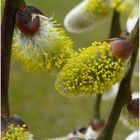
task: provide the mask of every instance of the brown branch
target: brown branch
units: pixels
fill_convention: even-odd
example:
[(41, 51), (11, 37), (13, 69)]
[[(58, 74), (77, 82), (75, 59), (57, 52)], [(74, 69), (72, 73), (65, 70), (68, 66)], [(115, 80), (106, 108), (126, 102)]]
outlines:
[(110, 31), (109, 38), (118, 37), (120, 35), (121, 31), (120, 19), (120, 15), (117, 11), (113, 10), (113, 14), (111, 26)]
[(93, 110), (94, 108), (93, 113), (93, 118), (96, 119), (100, 119), (100, 108), (101, 104), (102, 94), (97, 94), (96, 97), (94, 105), (94, 106)]
[(1, 82), (2, 80), (1, 88), (1, 94), (2, 102), (1, 100), (2, 106), (2, 116), (5, 117), (9, 117), (10, 113), (9, 108), (8, 91), (9, 81), (10, 61), (11, 53), (11, 49), (13, 34), (15, 22), (15, 18), (16, 12), (20, 7), (25, 6), (25, 4), (24, 0), (6, 0), (3, 14), (2, 22), (1, 39), (2, 40), (1, 43)]

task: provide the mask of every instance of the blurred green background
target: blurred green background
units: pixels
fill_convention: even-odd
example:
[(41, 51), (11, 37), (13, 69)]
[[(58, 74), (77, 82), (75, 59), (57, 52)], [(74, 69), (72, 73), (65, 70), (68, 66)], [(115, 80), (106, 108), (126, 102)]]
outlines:
[[(63, 136), (67, 134), (72, 131), (74, 127), (80, 124), (83, 125), (88, 126), (93, 114), (93, 110), (94, 98), (93, 96), (86, 97), (82, 97), (68, 98), (61, 95), (57, 94), (54, 87), (54, 83), (56, 78), (56, 74), (49, 75), (45, 72), (39, 73), (34, 73), (28, 72), (21, 66), (20, 62), (18, 62), (12, 57), (11, 65), (10, 82), (10, 108), (12, 114), (17, 114), (23, 118), (27, 122), (30, 127), (31, 131), (34, 135), (35, 140), (43, 140), (50, 137), (58, 137)], [(77, 4), (81, 1), (79, 0), (25, 0), (28, 4), (36, 6), (42, 10), (46, 16), (50, 17), (54, 14), (54, 19), (58, 21), (63, 28), (63, 20), (67, 12)], [(75, 49), (89, 46), (94, 40), (102, 40), (108, 37), (111, 19), (111, 16), (110, 19), (103, 23), (98, 28), (98, 26), (94, 29), (89, 32), (81, 34), (71, 34), (67, 33), (73, 40)], [(119, 120), (116, 128), (114, 136), (114, 140), (123, 140), (131, 131), (127, 127), (123, 126)], [(102, 118), (106, 120), (107, 119), (113, 103), (114, 99), (102, 102), (101, 111)], [(133, 89), (138, 89), (138, 77), (133, 82), (135, 86)], [(127, 18), (122, 17), (122, 27), (125, 28), (125, 19)]]

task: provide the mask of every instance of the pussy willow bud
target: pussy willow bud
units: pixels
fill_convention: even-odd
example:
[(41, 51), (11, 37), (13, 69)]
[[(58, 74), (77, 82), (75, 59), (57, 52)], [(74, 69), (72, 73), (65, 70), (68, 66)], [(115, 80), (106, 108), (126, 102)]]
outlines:
[(109, 90), (112, 86), (114, 84), (120, 81), (123, 77), (126, 71), (125, 66), (126, 68), (126, 64), (124, 60), (120, 58), (113, 55), (111, 51), (111, 46), (109, 43), (105, 42), (94, 42), (90, 47), (81, 49), (80, 48), (79, 53), (75, 52), (73, 56), (67, 63), (63, 68), (59, 75), (58, 75), (56, 83), (56, 90), (60, 93), (67, 96), (87, 95), (90, 95), (98, 93), (103, 93), (107, 90)]
[(124, 107), (121, 114), (121, 119), (123, 123), (131, 129), (134, 130), (138, 130), (139, 124), (139, 97), (136, 97), (135, 99), (135, 95), (134, 97), (132, 93), (132, 100), (126, 105)]
[(12, 115), (14, 116), (10, 116), (7, 120), (7, 118), (1, 117), (1, 129), (3, 134), (5, 134), (5, 132), (6, 132), (9, 125), (12, 124), (16, 127), (23, 127), (24, 125), (24, 131), (28, 131), (29, 128), (28, 127), (25, 121), (22, 120), (19, 116), (15, 115)]
[(103, 129), (105, 125), (105, 121), (103, 120), (97, 119), (95, 119), (91, 121), (90, 126), (89, 128), (88, 126), (88, 128), (85, 135), (86, 139), (91, 140), (92, 140), (96, 139), (99, 134)]
[(95, 131), (99, 132), (102, 131), (105, 125), (105, 121), (103, 120), (98, 119), (94, 119), (93, 121), (92, 119), (90, 126), (91, 124), (91, 128)]
[[(25, 121), (22, 120), (19, 116), (15, 115), (11, 116), (9, 117), (11, 118), (6, 118), (2, 117), (2, 124), (1, 126), (2, 130), (1, 128), (2, 132), (2, 140), (8, 140), (8, 138), (11, 140), (14, 138), (18, 140), (22, 140), (21, 139), (17, 139), (17, 138), (20, 134), (20, 133), (24, 134), (28, 134), (29, 129)], [(23, 137), (22, 135), (20, 138)]]
[(12, 47), (13, 54), (17, 59), (21, 61), (24, 66), (29, 70), (34, 71), (47, 70), (48, 72), (57, 70), (58, 69), (62, 67), (66, 62), (67, 58), (69, 58), (73, 52), (72, 47), (73, 47), (72, 42), (70, 38), (66, 36), (64, 30), (60, 28), (57, 28), (55, 22), (52, 21), (52, 18), (48, 18), (42, 15), (42, 12), (36, 8), (32, 6), (27, 6), (24, 8), (19, 10), (16, 15), (16, 20), (15, 35), (13, 41), (13, 49)]
[(64, 20), (64, 24), (66, 28), (69, 32), (76, 33), (81, 33), (89, 30), (99, 24), (104, 20), (102, 19), (106, 19), (111, 12), (110, 13), (111, 8), (108, 6), (109, 2), (108, 0), (83, 0), (83, 2), (82, 2), (69, 12), (66, 16)]
[(35, 15), (37, 16), (35, 17), (33, 19), (31, 14), (43, 14), (40, 10), (35, 7), (31, 6), (26, 6), (25, 8), (18, 10), (18, 12), (16, 14), (16, 22), (17, 26), (20, 30), (20, 31), (28, 36), (32, 36), (39, 30), (40, 26), (40, 21), (39, 16)]
[(128, 113), (129, 111), (130, 113), (131, 114), (135, 117), (139, 117), (139, 98), (136, 98), (132, 100), (127, 106)]
[(133, 46), (126, 40), (120, 40), (122, 39), (118, 40), (120, 39), (112, 41), (111, 40), (110, 44), (112, 47), (111, 46), (111, 51), (112, 55), (113, 55), (120, 58), (124, 60), (127, 60), (130, 56), (131, 55), (133, 50)]
[(10, 124), (7, 129), (7, 131), (5, 135), (2, 139), (3, 140), (33, 140), (33, 135), (28, 132), (25, 132), (24, 130), (24, 126), (22, 127), (16, 127), (12, 124)]
[(96, 139), (99, 134), (99, 132), (95, 131), (90, 127), (92, 126), (88, 127), (88, 128), (85, 135), (86, 139), (91, 140), (92, 140)]

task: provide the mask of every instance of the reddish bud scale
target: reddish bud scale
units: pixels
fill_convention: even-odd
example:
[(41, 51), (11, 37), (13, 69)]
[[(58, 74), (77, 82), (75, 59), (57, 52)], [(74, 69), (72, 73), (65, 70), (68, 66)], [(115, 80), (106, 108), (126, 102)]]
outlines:
[(102, 131), (105, 125), (105, 121), (103, 121), (105, 120), (95, 119), (91, 121), (91, 126), (94, 131), (98, 131), (98, 132)]
[(127, 60), (130, 56), (131, 55), (133, 50), (133, 46), (126, 40), (116, 39), (118, 40), (111, 41), (110, 44), (112, 47), (111, 46), (111, 51), (112, 55), (120, 58), (124, 60)]
[(40, 21), (39, 16), (37, 16), (33, 19), (32, 20), (32, 15), (30, 14), (38, 14), (42, 15), (42, 12), (38, 9), (35, 7), (31, 6), (27, 6), (17, 11), (16, 16), (16, 23), (18, 28), (19, 28), (21, 32), (28, 36), (33, 36), (38, 30), (40, 26)]
[(132, 100), (127, 106), (127, 110), (135, 117), (139, 117), (139, 98), (136, 98)]

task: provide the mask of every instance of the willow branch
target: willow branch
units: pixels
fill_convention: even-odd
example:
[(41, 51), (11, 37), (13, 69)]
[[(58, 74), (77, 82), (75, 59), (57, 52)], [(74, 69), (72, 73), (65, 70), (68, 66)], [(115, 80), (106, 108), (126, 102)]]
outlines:
[(100, 119), (100, 108), (101, 104), (102, 94), (97, 94), (96, 97), (94, 106), (93, 110), (94, 108), (93, 113), (94, 111), (93, 116), (93, 117), (97, 119)]
[(121, 32), (120, 19), (120, 15), (117, 11), (113, 10), (113, 14), (111, 26), (110, 31), (109, 38), (118, 37), (119, 36)]
[(15, 18), (16, 12), (21, 6), (25, 6), (25, 4), (24, 0), (6, 0), (3, 14), (2, 22), (1, 39), (1, 82), (2, 80), (1, 89), (1, 96), (2, 100), (1, 102), (2, 112), (2, 116), (5, 117), (9, 117), (10, 113), (9, 106), (8, 94), (9, 78), (10, 65), (11, 49), (13, 34), (15, 22)]
[(138, 53), (139, 45), (139, 20), (138, 20), (136, 25), (132, 32), (128, 38), (128, 40), (134, 47), (133, 53), (132, 54), (131, 65), (126, 75), (121, 82), (120, 85), (119, 92), (118, 90), (117, 96), (112, 109), (111, 113), (109, 117), (106, 125), (103, 131), (98, 137), (96, 140), (112, 140), (114, 130), (118, 120), (120, 116), (121, 111), (124, 105), (129, 101), (131, 94), (131, 82), (133, 71), (135, 65), (136, 59)]

